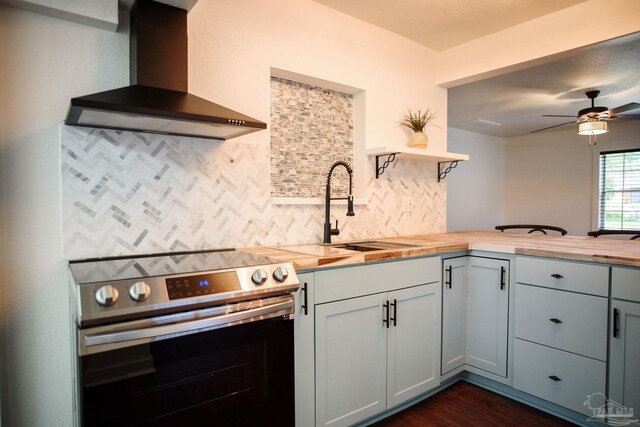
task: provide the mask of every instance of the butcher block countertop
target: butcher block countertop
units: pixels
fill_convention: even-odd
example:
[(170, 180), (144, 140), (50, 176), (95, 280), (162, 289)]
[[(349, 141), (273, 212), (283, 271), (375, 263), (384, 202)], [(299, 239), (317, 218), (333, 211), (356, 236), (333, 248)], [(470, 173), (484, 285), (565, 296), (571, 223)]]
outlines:
[(274, 247), (256, 247), (238, 248), (238, 250), (258, 254), (280, 260), (292, 262), (296, 270), (308, 270), (377, 261), (442, 254), (459, 251), (478, 250), (564, 259), (640, 267), (640, 241), (585, 237), (536, 235), (515, 233), (468, 231), (448, 233), (405, 236), (386, 238), (366, 239), (371, 240), (413, 245), (399, 248), (367, 252), (359, 252), (318, 244), (294, 245), (286, 245)]

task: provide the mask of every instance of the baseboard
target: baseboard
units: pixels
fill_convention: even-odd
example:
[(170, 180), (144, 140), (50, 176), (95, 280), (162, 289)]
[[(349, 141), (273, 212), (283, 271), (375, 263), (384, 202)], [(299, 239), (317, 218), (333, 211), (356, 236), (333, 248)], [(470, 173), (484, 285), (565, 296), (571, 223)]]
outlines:
[(473, 373), (468, 372), (464, 372), (459, 375), (459, 379), (514, 400), (541, 411), (571, 422), (575, 424), (587, 427), (602, 426), (607, 425), (599, 421), (590, 419), (585, 415), (568, 409), (545, 400), (536, 397), (511, 387)]
[(438, 393), (460, 381), (464, 381), (531, 407), (578, 425), (586, 427), (605, 426), (606, 424), (599, 421), (590, 419), (585, 415), (565, 408), (515, 389), (512, 387), (468, 371), (464, 371), (443, 381), (439, 386), (433, 389), (428, 392), (408, 401), (385, 412), (377, 415), (353, 426), (360, 427), (368, 426), (404, 410)]
[(464, 379), (458, 376), (443, 381), (440, 385), (433, 389), (408, 401), (375, 416), (361, 422), (353, 425), (353, 427), (361, 427), (368, 426), (411, 407), (418, 403), (423, 401), (447, 388)]

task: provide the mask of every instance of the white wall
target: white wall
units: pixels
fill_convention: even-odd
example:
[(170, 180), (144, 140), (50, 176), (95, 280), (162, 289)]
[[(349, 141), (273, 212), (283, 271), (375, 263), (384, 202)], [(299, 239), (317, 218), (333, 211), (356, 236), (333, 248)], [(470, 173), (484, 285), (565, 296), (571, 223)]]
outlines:
[[(430, 146), (435, 150), (446, 150), (447, 96), (446, 90), (434, 85), (436, 53), (423, 46), (378, 27), (370, 25), (312, 1), (288, 0), (242, 0), (199, 1), (189, 14), (189, 91), (269, 123), (270, 112), (269, 91), (270, 68), (275, 68), (365, 90), (365, 143), (367, 147), (386, 145), (407, 145), (408, 133), (397, 125), (407, 107), (436, 109), (439, 115), (436, 123), (443, 129), (429, 128)], [(242, 139), (269, 144), (269, 132), (257, 132)]]
[[(72, 418), (71, 354), (67, 268), (62, 252), (60, 200), (60, 125), (71, 97), (124, 86), (128, 83), (128, 40), (125, 36), (5, 7), (0, 7), (0, 37), (4, 50), (0, 58), (0, 89), (4, 95), (0, 110), (2, 209), (3, 234), (2, 249), (2, 339), (3, 360), (2, 415), (6, 426), (69, 426)], [(446, 150), (446, 90), (432, 84), (435, 53), (417, 44), (381, 29), (355, 20), (309, 0), (240, 1), (221, 0), (216, 2), (200, 1), (189, 14), (190, 56), (190, 89), (194, 93), (269, 122), (269, 79), (271, 66), (360, 88), (365, 90), (366, 145), (406, 144), (407, 135), (397, 125), (397, 120), (408, 106), (437, 108), (442, 129), (430, 135), (433, 148)], [(245, 142), (269, 144), (268, 132), (260, 132), (243, 138)]]
[(448, 146), (450, 151), (469, 154), (470, 160), (461, 163), (446, 176), (447, 186), (447, 231), (478, 230), (494, 230), (495, 225), (503, 224), (505, 217), (505, 187), (506, 163), (505, 140), (501, 138), (450, 128), (448, 132)]
[[(604, 8), (599, 0), (587, 0), (575, 5), (521, 24), (470, 41), (441, 52), (438, 57), (438, 68), (436, 81), (446, 87), (450, 87), (529, 67), (557, 59), (574, 49), (634, 33), (640, 30), (640, 8), (637, 0), (609, 0)], [(591, 22), (595, 25), (585, 25)]]
[(118, 0), (105, 0), (89, 2), (85, 0), (0, 0), (0, 5), (9, 6), (51, 17), (65, 20), (106, 30), (116, 31), (118, 24)]
[(7, 426), (70, 426), (72, 406), (69, 309), (66, 264), (62, 256), (60, 199), (60, 127), (71, 97), (122, 86), (128, 82), (128, 37), (0, 6), (0, 38), (3, 48), (0, 60), (0, 91), (4, 95), (0, 104), (0, 149), (1, 217), (4, 230), (1, 255), (4, 272), (0, 278), (3, 367), (2, 408), (3, 424)]
[(635, 148), (640, 148), (640, 122), (627, 122), (617, 121), (610, 124), (610, 132), (604, 135), (598, 136), (597, 145), (592, 149), (588, 148), (587, 137), (577, 135), (575, 128), (571, 127), (565, 130), (507, 139), (506, 198), (506, 223), (533, 223), (562, 226), (572, 235), (585, 236), (588, 231), (597, 229), (597, 164), (599, 151)]
[[(434, 69), (435, 52), (387, 31), (354, 19), (310, 0), (245, 0), (241, 3), (231, 0), (213, 2), (198, 2), (189, 14), (189, 90), (193, 93), (270, 123), (270, 75), (275, 69), (359, 89), (355, 99), (355, 116), (364, 116), (364, 138), (354, 137), (354, 146), (407, 145), (408, 133), (397, 124), (406, 109), (430, 107), (438, 111), (437, 127), (429, 128), (430, 148), (446, 151), (446, 90), (435, 86), (430, 79)], [(207, 161), (224, 167), (210, 167), (211, 176), (194, 176), (200, 170), (183, 170), (168, 160), (172, 173), (160, 181), (145, 178), (148, 171), (145, 167), (130, 169), (131, 162), (124, 153), (104, 153), (105, 158), (112, 156), (114, 164), (124, 165), (123, 175), (92, 165), (91, 160), (102, 159), (94, 151), (71, 156), (69, 163), (86, 169), (87, 181), (70, 173), (63, 193), (65, 254), (73, 258), (166, 250), (177, 240), (188, 248), (241, 246), (320, 242), (323, 216), (319, 206), (271, 205), (268, 192), (269, 172), (268, 154), (255, 159), (243, 158), (250, 164), (242, 169), (240, 160), (229, 167), (223, 153), (231, 154), (244, 143), (254, 145), (256, 153), (268, 152), (270, 132), (258, 132), (223, 143), (219, 150), (214, 150), (216, 142), (180, 140), (182, 144), (166, 142), (187, 159), (196, 151)], [(403, 160), (395, 162), (379, 180), (370, 178), (375, 172), (372, 161), (356, 151), (354, 158), (356, 194), (368, 204), (356, 207), (356, 218), (342, 217), (344, 210), (334, 210), (333, 215), (341, 224), (340, 240), (445, 231), (445, 185), (437, 182), (433, 163)], [(221, 196), (203, 198), (196, 187), (180, 193), (180, 204), (172, 197), (149, 201), (147, 193), (165, 194), (165, 190), (152, 192), (145, 183), (134, 197), (121, 197), (128, 189), (119, 185), (101, 185), (107, 195), (97, 204), (91, 190), (104, 178), (104, 182), (151, 183), (175, 190), (180, 182), (199, 182), (209, 193)], [(109, 199), (133, 219), (125, 227), (109, 215), (111, 206)], [(145, 203), (153, 203), (163, 220), (145, 221)], [(105, 209), (94, 214), (73, 207), (81, 200)], [(411, 208), (388, 210), (389, 203), (411, 199)], [(218, 185), (221, 173), (227, 173), (226, 182), (237, 182), (236, 187)], [(252, 201), (239, 214), (233, 205), (246, 200)], [(69, 143), (80, 142), (84, 138), (74, 133)], [(173, 224), (176, 230), (170, 239), (165, 238)], [(121, 139), (136, 140), (136, 135), (122, 135)], [(155, 157), (162, 169), (166, 159)], [(173, 203), (187, 208), (182, 212)], [(358, 182), (359, 173), (367, 177)], [(147, 156), (134, 150), (133, 155)], [(153, 136), (155, 142), (163, 137)], [(309, 141), (295, 141), (303, 145)]]

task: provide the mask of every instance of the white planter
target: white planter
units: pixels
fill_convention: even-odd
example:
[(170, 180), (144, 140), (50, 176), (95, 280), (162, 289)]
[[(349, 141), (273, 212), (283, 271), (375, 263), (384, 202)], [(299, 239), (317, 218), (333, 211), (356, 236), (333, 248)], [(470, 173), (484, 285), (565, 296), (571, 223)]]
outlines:
[(428, 138), (426, 134), (420, 131), (418, 131), (411, 135), (409, 141), (409, 146), (413, 148), (421, 148), (426, 149), (428, 142)]

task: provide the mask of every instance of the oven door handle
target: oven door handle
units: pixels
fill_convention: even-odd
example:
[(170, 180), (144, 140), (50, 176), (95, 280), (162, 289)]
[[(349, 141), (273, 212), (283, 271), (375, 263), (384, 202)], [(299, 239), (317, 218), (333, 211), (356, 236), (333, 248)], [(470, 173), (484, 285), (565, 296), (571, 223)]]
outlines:
[(154, 324), (154, 319), (143, 321), (146, 325), (133, 326), (129, 329), (121, 326), (116, 330), (111, 326), (99, 327), (92, 330), (80, 330), (80, 355), (84, 355), (106, 351), (203, 331), (222, 328), (276, 317), (291, 316), (294, 312), (294, 300), (292, 296), (284, 298), (277, 298), (277, 302), (270, 304), (224, 314), (213, 314), (209, 317), (198, 318), (198, 320), (178, 321), (167, 323), (166, 317), (161, 325)]

